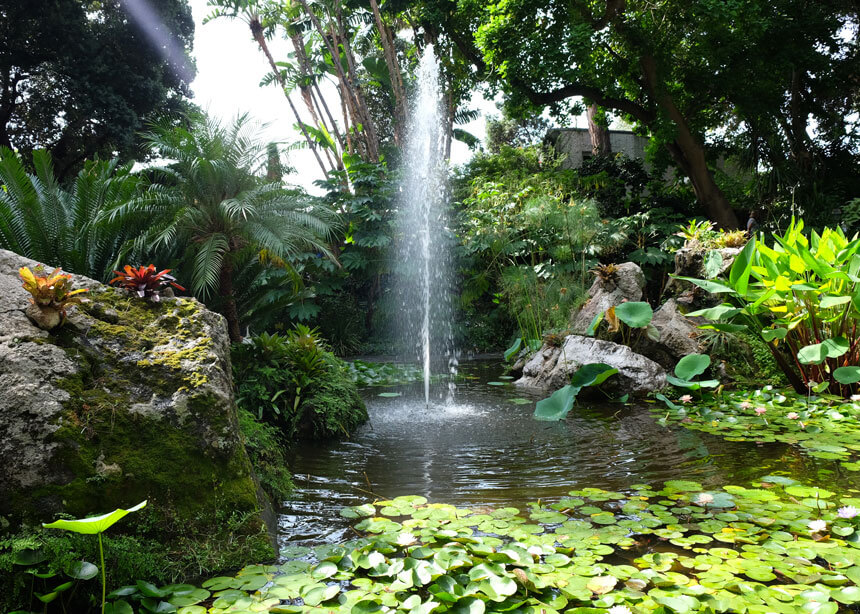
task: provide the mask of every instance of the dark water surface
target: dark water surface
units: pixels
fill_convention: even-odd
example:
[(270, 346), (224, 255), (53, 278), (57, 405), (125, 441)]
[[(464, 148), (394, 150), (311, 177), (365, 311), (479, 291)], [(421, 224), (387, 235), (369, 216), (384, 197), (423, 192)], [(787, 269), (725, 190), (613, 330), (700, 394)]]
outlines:
[[(637, 406), (579, 401), (565, 421), (554, 424), (533, 420), (534, 403), (547, 394), (516, 387), (487, 385), (504, 373), (499, 362), (475, 361), (460, 366), (465, 379), (458, 384), (454, 401), (446, 403), (447, 385), (434, 386), (435, 401), (425, 408), (422, 384), (387, 388), (369, 388), (363, 392), (371, 420), (347, 441), (296, 445), (293, 450), (290, 464), (297, 490), (292, 500), (285, 502), (280, 520), (282, 545), (313, 545), (353, 538), (348, 522), (337, 514), (342, 507), (402, 495), (423, 495), (431, 501), (467, 506), (480, 505), (523, 507), (527, 502), (557, 500), (573, 489), (588, 487), (621, 490), (635, 484), (654, 484), (673, 479), (694, 479), (709, 487), (745, 483), (765, 475), (779, 473), (833, 487), (851, 482), (840, 473), (838, 463), (808, 457), (785, 443), (732, 442), (679, 427), (661, 427), (645, 403)], [(400, 398), (378, 397), (384, 391), (402, 391)], [(510, 400), (525, 397), (534, 402), (517, 406)]]

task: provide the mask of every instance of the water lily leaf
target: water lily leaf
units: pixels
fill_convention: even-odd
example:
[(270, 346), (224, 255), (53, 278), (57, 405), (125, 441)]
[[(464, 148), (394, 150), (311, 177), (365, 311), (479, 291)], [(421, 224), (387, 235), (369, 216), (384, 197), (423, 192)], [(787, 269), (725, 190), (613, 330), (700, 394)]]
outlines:
[(476, 597), (464, 597), (456, 602), (449, 611), (453, 614), (484, 614), (486, 608), (484, 601)]
[(533, 401), (528, 399), (522, 398), (512, 398), (514, 399), (510, 399), (510, 402), (514, 404), (519, 405), (531, 404)]
[(817, 498), (826, 499), (833, 496), (834, 493), (818, 487), (813, 487), (801, 485), (793, 485), (785, 488), (785, 492), (790, 495), (795, 497), (812, 498)]
[(690, 354), (680, 359), (674, 370), (675, 374), (679, 379), (688, 381), (697, 376), (702, 374), (708, 367), (711, 363), (711, 359), (709, 355), (697, 354)]
[(504, 386), (508, 385), (508, 382), (496, 381), (487, 382), (487, 385), (494, 386)]
[(612, 576), (605, 575), (603, 576), (599, 576), (589, 579), (586, 585), (586, 588), (596, 595), (602, 595), (608, 593), (613, 590), (619, 580)]
[(860, 367), (856, 366), (845, 366), (836, 368), (833, 373), (834, 378), (840, 383), (846, 385), (860, 382)]
[(29, 566), (36, 565), (48, 559), (47, 555), (40, 549), (25, 548), (14, 553), (12, 560), (14, 565)]
[(87, 580), (94, 578), (99, 574), (99, 570), (97, 566), (91, 563), (84, 561), (77, 561), (72, 563), (66, 571), (69, 576), (76, 579)]
[(382, 392), (384, 393), (380, 393), (376, 396), (387, 398), (393, 398), (402, 396), (402, 392)]
[(378, 601), (370, 600), (364, 600), (356, 603), (351, 609), (351, 614), (374, 614), (382, 609), (382, 605)]
[(131, 508), (127, 509), (117, 509), (112, 512), (102, 515), (89, 518), (74, 520), (67, 520), (63, 519), (55, 521), (51, 523), (43, 524), (44, 528), (57, 528), (83, 534), (95, 534), (103, 532), (129, 513), (137, 511), (145, 507), (147, 502), (144, 501)]
[(556, 391), (551, 396), (536, 403), (536, 408), (534, 414), (535, 419), (545, 421), (557, 421), (563, 419), (572, 408), (575, 400), (580, 390), (580, 388), (571, 385), (567, 385)]
[(629, 327), (634, 328), (642, 328), (648, 325), (651, 321), (653, 317), (653, 311), (650, 305), (646, 302), (626, 302), (615, 306), (615, 316)]
[(571, 385), (575, 387), (581, 388), (589, 386), (598, 386), (611, 376), (618, 373), (618, 370), (604, 363), (590, 363), (582, 366), (575, 372), (571, 378)]

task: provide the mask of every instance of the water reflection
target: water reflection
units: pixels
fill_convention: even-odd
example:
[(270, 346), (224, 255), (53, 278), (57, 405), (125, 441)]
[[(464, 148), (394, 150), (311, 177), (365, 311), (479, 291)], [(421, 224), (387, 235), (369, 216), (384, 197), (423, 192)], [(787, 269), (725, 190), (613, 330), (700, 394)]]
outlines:
[(836, 464), (803, 456), (786, 444), (733, 442), (682, 428), (661, 426), (644, 405), (634, 406), (589, 402), (576, 406), (566, 421), (553, 424), (533, 420), (534, 403), (518, 405), (510, 401), (518, 397), (536, 400), (546, 395), (506, 386), (492, 386), (485, 383), (501, 375), (501, 367), (496, 363), (474, 362), (462, 366), (469, 376), (459, 387), (454, 404), (439, 402), (425, 408), (421, 385), (396, 398), (378, 398), (379, 388), (365, 391), (371, 421), (348, 441), (295, 446), (290, 464), (298, 490), (294, 499), (285, 503), (281, 520), (282, 543), (311, 545), (350, 538), (349, 524), (337, 515), (340, 508), (374, 499), (417, 493), (433, 501), (464, 505), (523, 506), (530, 501), (561, 499), (569, 490), (589, 486), (617, 490), (643, 483), (657, 483), (672, 479), (694, 479), (708, 486), (745, 482), (770, 473), (789, 471), (796, 478), (824, 472), (834, 481)]

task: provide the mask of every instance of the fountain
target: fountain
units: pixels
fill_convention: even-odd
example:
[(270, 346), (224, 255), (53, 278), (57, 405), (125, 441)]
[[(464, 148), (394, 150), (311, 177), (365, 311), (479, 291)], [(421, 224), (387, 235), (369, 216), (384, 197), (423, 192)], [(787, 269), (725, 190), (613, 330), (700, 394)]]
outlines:
[[(430, 405), (430, 381), (433, 364), (444, 358), (449, 373), (456, 373), (457, 361), (452, 340), (449, 261), (446, 238), (448, 232), (446, 214), (447, 197), (441, 88), (439, 84), (439, 65), (432, 46), (427, 46), (422, 56), (417, 74), (416, 92), (411, 109), (409, 130), (404, 160), (405, 176), (400, 197), (400, 216), (401, 244), (398, 252), (402, 283), (400, 287), (402, 329), (408, 347), (412, 347), (423, 367), (425, 405)], [(453, 380), (448, 389), (449, 400), (453, 393)]]

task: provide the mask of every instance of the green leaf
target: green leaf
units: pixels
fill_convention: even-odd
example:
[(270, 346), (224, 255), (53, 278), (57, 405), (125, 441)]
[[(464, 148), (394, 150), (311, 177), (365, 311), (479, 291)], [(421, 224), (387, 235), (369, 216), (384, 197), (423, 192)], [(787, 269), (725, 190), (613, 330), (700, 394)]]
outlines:
[(797, 360), (803, 364), (819, 364), (828, 358), (836, 358), (846, 353), (849, 348), (849, 343), (843, 336), (831, 339), (827, 339), (821, 343), (806, 346), (797, 351)]
[(145, 507), (147, 502), (144, 501), (133, 507), (128, 509), (118, 509), (106, 514), (99, 516), (77, 520), (58, 520), (51, 523), (43, 524), (44, 528), (54, 528), (66, 530), (82, 534), (95, 534), (103, 532), (122, 518), (129, 513), (137, 511)]
[(819, 302), (819, 307), (825, 309), (834, 307), (845, 304), (851, 301), (851, 296), (828, 296), (823, 298)]
[(761, 335), (765, 342), (770, 342), (776, 339), (783, 339), (787, 336), (788, 332), (787, 328), (779, 327), (781, 328), (769, 329), (764, 329), (761, 331)]
[(689, 282), (699, 287), (712, 294), (731, 293), (735, 293), (735, 289), (732, 287), (719, 282), (688, 277), (678, 276), (673, 276), (673, 278)]
[(15, 553), (12, 561), (14, 565), (30, 566), (35, 565), (47, 560), (47, 556), (39, 549), (26, 548)]
[(73, 578), (83, 580), (88, 580), (93, 578), (98, 575), (99, 571), (97, 566), (91, 563), (84, 561), (77, 561), (72, 563), (66, 573)]
[(571, 385), (580, 388), (599, 385), (605, 381), (608, 377), (618, 373), (618, 370), (604, 363), (590, 363), (580, 367), (571, 378)]
[(729, 277), (729, 281), (731, 285), (737, 293), (743, 296), (747, 294), (749, 279), (753, 262), (753, 256), (755, 252), (756, 241), (754, 238), (749, 241), (735, 258), (730, 271)]
[(832, 372), (834, 377), (839, 383), (847, 385), (860, 382), (860, 367), (856, 366), (845, 366), (843, 367), (839, 367)]
[(721, 320), (731, 318), (742, 310), (727, 303), (723, 303), (714, 307), (691, 312), (687, 314), (690, 317), (703, 317), (710, 320)]
[(676, 376), (681, 379), (689, 381), (694, 377), (702, 374), (712, 362), (710, 356), (701, 354), (690, 354), (680, 359), (674, 370)]
[(717, 250), (709, 250), (705, 255), (703, 262), (703, 271), (707, 279), (713, 279), (719, 274), (723, 263), (723, 258), (721, 253)]
[(516, 338), (511, 347), (504, 351), (504, 360), (508, 361), (519, 352), (522, 345), (522, 340), (519, 336), (518, 338)]
[(567, 385), (553, 393), (550, 397), (537, 402), (534, 414), (535, 419), (543, 421), (557, 421), (563, 419), (572, 408), (575, 400), (581, 388), (570, 385)]
[(615, 306), (615, 314), (623, 323), (632, 328), (641, 328), (647, 326), (651, 321), (653, 317), (653, 311), (650, 305), (645, 302), (626, 302)]

